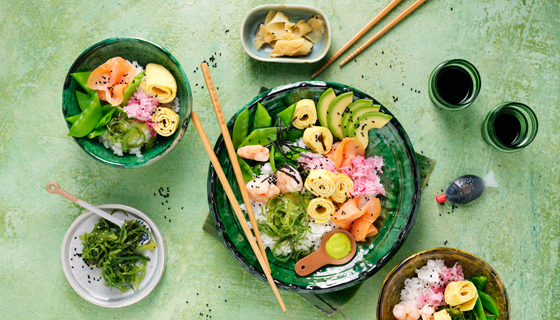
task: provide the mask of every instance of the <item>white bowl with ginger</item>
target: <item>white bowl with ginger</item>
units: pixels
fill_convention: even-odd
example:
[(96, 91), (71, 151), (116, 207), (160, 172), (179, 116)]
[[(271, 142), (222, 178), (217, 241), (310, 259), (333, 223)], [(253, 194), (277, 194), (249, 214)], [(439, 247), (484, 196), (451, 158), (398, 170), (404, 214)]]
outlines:
[(322, 11), (314, 7), (302, 5), (261, 5), (248, 12), (242, 23), (241, 30), (241, 39), (244, 49), (248, 55), (257, 60), (269, 62), (290, 63), (314, 63), (324, 58), (329, 49), (331, 42), (331, 29), (328, 19)]

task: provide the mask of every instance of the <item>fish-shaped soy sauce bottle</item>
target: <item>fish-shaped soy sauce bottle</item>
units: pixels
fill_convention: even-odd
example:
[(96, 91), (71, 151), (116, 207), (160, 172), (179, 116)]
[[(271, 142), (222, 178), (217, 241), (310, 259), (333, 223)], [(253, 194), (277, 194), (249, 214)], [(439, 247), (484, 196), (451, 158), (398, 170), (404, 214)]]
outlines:
[(498, 184), (494, 178), (494, 174), (491, 170), (484, 178), (474, 175), (465, 175), (458, 178), (448, 187), (444, 194), (436, 196), (436, 201), (441, 204), (446, 201), (457, 203), (466, 204), (480, 197), (486, 187), (498, 187)]

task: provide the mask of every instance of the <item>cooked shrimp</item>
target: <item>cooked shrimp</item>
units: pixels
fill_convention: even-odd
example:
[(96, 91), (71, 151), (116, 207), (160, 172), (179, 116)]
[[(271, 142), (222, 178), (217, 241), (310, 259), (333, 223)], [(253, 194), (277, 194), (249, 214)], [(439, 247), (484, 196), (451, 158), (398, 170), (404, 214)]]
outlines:
[(405, 303), (404, 305), (404, 309), (407, 314), (406, 320), (416, 320), (420, 319), (420, 312), (418, 311), (418, 307), (414, 304), (409, 303)]
[(399, 303), (400, 304), (395, 305), (393, 309), (393, 314), (397, 320), (405, 320), (407, 316), (403, 305)]
[(425, 305), (421, 310), (421, 312), (422, 320), (432, 320), (434, 319), (433, 315), (434, 311), (434, 308), (430, 305)]
[(249, 145), (240, 148), (237, 150), (237, 154), (242, 158), (247, 159), (254, 160), (262, 162), (265, 162), (269, 160), (269, 149), (260, 145)]
[(297, 170), (290, 166), (287, 166), (280, 169), (276, 172), (277, 183), (276, 184), (282, 193), (299, 192), (303, 189), (303, 182), (299, 173)]
[(417, 320), (420, 318), (420, 314), (416, 305), (409, 303), (400, 303), (396, 305), (395, 305), (393, 309), (393, 314), (397, 320)]
[(248, 192), (249, 198), (255, 201), (263, 203), (267, 203), (269, 199), (279, 194), (280, 190), (276, 185), (272, 183), (268, 177), (258, 178), (251, 181), (247, 183), (246, 187)]

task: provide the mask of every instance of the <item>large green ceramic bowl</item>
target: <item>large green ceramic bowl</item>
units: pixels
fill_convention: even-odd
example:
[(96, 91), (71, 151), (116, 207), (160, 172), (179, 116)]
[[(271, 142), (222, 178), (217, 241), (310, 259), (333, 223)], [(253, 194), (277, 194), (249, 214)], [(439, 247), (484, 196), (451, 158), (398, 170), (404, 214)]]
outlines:
[(377, 309), (377, 320), (395, 320), (392, 311), (394, 306), (400, 302), (400, 293), (404, 286), (405, 279), (415, 277), (416, 275), (415, 270), (420, 268), (427, 264), (427, 260), (440, 259), (444, 260), (445, 265), (450, 267), (457, 263), (463, 268), (463, 273), (466, 278), (482, 275), (488, 278), (484, 288), (484, 291), (493, 297), (498, 307), (501, 320), (509, 320), (509, 299), (502, 281), (494, 269), (488, 264), (480, 258), (470, 253), (456, 249), (450, 248), (435, 248), (414, 254), (403, 261), (392, 270), (387, 276), (381, 288)]
[[(294, 270), (295, 261), (281, 262), (275, 259), (267, 248), (267, 254), (273, 276), (279, 288), (300, 292), (311, 292), (315, 293), (336, 291), (356, 284), (375, 274), (399, 249), (413, 225), (420, 200), (420, 176), (414, 155), (414, 151), (406, 133), (395, 117), (382, 129), (370, 131), (369, 144), (365, 154), (370, 157), (376, 155), (383, 156), (386, 165), (380, 178), (386, 190), (386, 197), (382, 197), (382, 214), (375, 224), (379, 231), (378, 235), (358, 244), (355, 257), (345, 265), (324, 267), (306, 277), (299, 277)], [(213, 220), (223, 242), (237, 261), (250, 273), (261, 280), (266, 281), (259, 264), (240, 226), (212, 167), (210, 167), (208, 182), (208, 194)], [(309, 81), (290, 84), (269, 90), (254, 98), (249, 104), (251, 130), (257, 103), (262, 102), (271, 115), (276, 114), (301, 99), (307, 98), (317, 101), (321, 93), (328, 88), (333, 88), (336, 94), (352, 91), (355, 99), (369, 99), (379, 104), (375, 99), (360, 91), (341, 84), (319, 81)], [(221, 136), (215, 146), (215, 151), (232, 187), (242, 204), (238, 186)], [(229, 122), (230, 131), (240, 110)], [(381, 112), (391, 114), (386, 108), (381, 107)]]
[[(93, 45), (84, 51), (75, 61), (69, 70), (64, 84), (62, 102), (62, 110), (64, 118), (81, 113), (75, 94), (75, 90), (83, 91), (78, 83), (70, 75), (75, 72), (92, 71), (109, 59), (118, 56), (130, 61), (136, 61), (144, 67), (149, 63), (154, 63), (162, 65), (171, 72), (177, 82), (177, 94), (180, 104), (179, 116), (181, 120), (181, 124), (173, 135), (169, 137), (158, 136), (156, 144), (148, 151), (142, 150), (143, 157), (139, 157), (125, 153), (123, 157), (113, 154), (112, 150), (108, 150), (99, 142), (98, 138), (90, 139), (86, 138), (73, 138), (76, 142), (85, 152), (96, 160), (104, 164), (116, 167), (127, 168), (139, 167), (156, 162), (172, 151), (178, 144), (184, 135), (189, 122), (192, 109), (192, 95), (188, 80), (178, 61), (164, 48), (152, 42), (137, 38), (110, 38)], [(66, 121), (69, 130), (72, 125)]]

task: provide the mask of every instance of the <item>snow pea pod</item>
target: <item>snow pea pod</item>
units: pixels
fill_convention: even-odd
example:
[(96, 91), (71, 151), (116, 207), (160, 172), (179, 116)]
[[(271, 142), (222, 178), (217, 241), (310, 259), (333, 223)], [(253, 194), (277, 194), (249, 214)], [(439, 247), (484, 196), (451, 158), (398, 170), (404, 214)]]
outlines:
[(481, 302), (480, 296), (479, 296), (476, 301), (474, 310), (476, 315), (479, 320), (487, 320), (486, 315), (485, 315), (483, 306)]
[(73, 124), (80, 118), (81, 114), (78, 114), (74, 116), (67, 117), (66, 120), (72, 124)]
[(143, 71), (137, 75), (136, 76), (125, 90), (123, 94), (123, 98), (122, 105), (123, 107), (127, 105), (127, 103), (131, 96), (133, 96), (135, 92), (136, 92), (138, 87), (141, 83), (143, 76), (144, 78), (145, 72)]
[(115, 112), (116, 108), (113, 108), (102, 117), (97, 124), (95, 128), (95, 129), (99, 129), (106, 126), (112, 118), (113, 113)]
[(295, 103), (293, 104), (278, 114), (283, 124), (287, 127), (292, 121), (295, 110), (296, 104), (298, 103)]
[(295, 142), (296, 141), (303, 136), (304, 130), (290, 130), (292, 131), (288, 131), (285, 135), (285, 139), (286, 139), (291, 142)]
[(237, 148), (240, 148), (244, 146), (251, 145), (260, 145), (264, 146), (270, 144), (270, 140), (275, 141), (277, 138), (277, 129), (273, 127), (265, 128), (257, 129), (251, 132), (243, 141)]
[(92, 97), (91, 95), (84, 93), (81, 92), (76, 90), (77, 91), (75, 91), (78, 104), (82, 112), (88, 107)]
[(103, 128), (95, 129), (91, 132), (88, 134), (88, 138), (91, 139), (92, 139), (103, 134), (108, 129), (105, 127), (101, 127)]
[(95, 93), (95, 90), (91, 89), (87, 86), (87, 83), (88, 79), (92, 72), (88, 72), (84, 72), (72, 73), (71, 75), (80, 85), (86, 92), (92, 95)]
[[(273, 156), (269, 157), (269, 158), (271, 166), (273, 172), (274, 172), (278, 171), (276, 169), (275, 160), (275, 156)], [(270, 154), (273, 155), (275, 155), (276, 151), (276, 149), (274, 145), (272, 145), (270, 150)]]
[(103, 116), (99, 98), (96, 92), (93, 98), (86, 110), (84, 111), (72, 126), (67, 136), (71, 136), (80, 138), (85, 136), (95, 129), (96, 125)]
[(475, 276), (468, 280), (471, 281), (479, 291), (482, 291), (484, 288), (485, 284), (487, 280), (487, 277), (483, 276)]
[(483, 307), (499, 318), (499, 311), (495, 301), (494, 300), (490, 295), (480, 290), (477, 292), (479, 293), (479, 297), (481, 301)]
[(496, 316), (494, 315), (487, 314), (486, 316), (487, 320), (495, 320), (496, 318)]
[(254, 179), (253, 173), (250, 166), (246, 163), (244, 159), (243, 159), (237, 155), (237, 157), (240, 167), (243, 178), (245, 182), (248, 182)]
[(232, 133), (232, 142), (235, 149), (237, 149), (247, 137), (248, 133), (249, 121), (249, 115), (248, 108), (246, 107), (237, 117), (235, 121)]
[(272, 123), (272, 119), (269, 114), (265, 107), (259, 102), (256, 110), (254, 122), (254, 128), (256, 129), (270, 127)]

